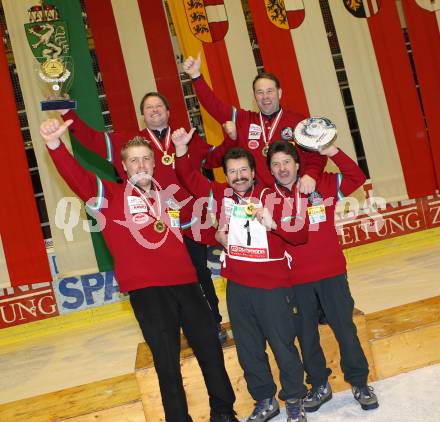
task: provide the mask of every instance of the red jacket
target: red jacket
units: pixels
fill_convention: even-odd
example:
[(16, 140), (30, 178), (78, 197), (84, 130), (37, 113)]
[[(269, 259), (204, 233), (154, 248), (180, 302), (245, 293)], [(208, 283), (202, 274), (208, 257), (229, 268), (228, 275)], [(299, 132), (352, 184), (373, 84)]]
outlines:
[[(165, 232), (159, 233), (154, 230), (154, 212), (134, 208), (128, 204), (129, 198), (140, 197), (139, 193), (126, 181), (120, 184), (102, 180), (104, 204), (96, 216), (107, 245), (114, 259), (114, 266), (115, 276), (122, 292), (140, 289), (151, 286), (161, 286), (194, 283), (197, 277), (187, 250), (182, 243), (180, 228), (173, 228), (169, 217), (170, 209), (167, 203), (171, 198), (166, 191), (157, 190), (158, 196), (153, 196), (152, 202), (156, 214), (161, 207), (161, 219), (166, 225)], [(82, 168), (67, 150), (63, 143), (58, 148), (49, 152), (60, 174), (75, 193), (84, 201), (97, 196), (98, 186), (96, 176)], [(176, 196), (177, 201), (183, 199)], [(160, 201), (154, 200), (160, 197)]]
[[(325, 208), (326, 221), (314, 224), (310, 223), (308, 243), (292, 248), (288, 248), (293, 257), (293, 266), (294, 270), (290, 273), (292, 284), (302, 284), (316, 281), (342, 274), (346, 272), (346, 262), (334, 224), (336, 202), (344, 196), (349, 195), (362, 185), (366, 179), (362, 171), (353, 160), (340, 150), (336, 155), (331, 158), (338, 167), (341, 173), (329, 173), (325, 172), (318, 178), (315, 193), (319, 194), (324, 202)], [(309, 199), (308, 210), (312, 207)]]
[[(251, 287), (269, 289), (280, 287), (290, 287), (289, 277), (290, 271), (286, 260), (259, 262), (242, 261), (226, 257), (226, 265), (222, 267), (221, 275), (238, 283)], [(291, 213), (293, 208), (284, 205), (283, 198), (273, 189), (269, 188), (263, 189), (262, 185), (255, 185), (252, 194), (253, 202), (257, 203), (261, 202), (272, 211), (273, 218), (277, 223), (277, 229), (268, 231), (267, 235), (269, 248), (270, 259), (284, 258), (287, 242), (296, 245), (307, 241), (308, 224), (301, 224), (298, 230), (284, 231), (280, 221), (282, 214)], [(183, 185), (198, 198), (210, 198), (215, 201), (215, 216), (221, 228), (225, 220), (224, 211), (224, 199), (229, 198), (235, 203), (239, 203), (239, 198), (226, 183), (210, 182), (192, 167), (189, 157), (187, 155), (176, 160), (176, 172)], [(214, 210), (213, 205), (209, 208)]]
[[(237, 134), (237, 141), (226, 139), (219, 147), (213, 148), (206, 144), (196, 146), (203, 148), (203, 152), (207, 159), (206, 167), (219, 167), (221, 163), (221, 158), (228, 149), (234, 146), (241, 146), (253, 154), (256, 160), (256, 174), (257, 180), (265, 185), (273, 185), (273, 178), (267, 167), (266, 158), (262, 153), (264, 142), (261, 133), (255, 132), (251, 133), (257, 126), (261, 132), (260, 113), (238, 109), (236, 118)], [(201, 105), (221, 124), (232, 119), (232, 106), (224, 103), (217, 97), (201, 76), (192, 82)], [(301, 161), (300, 170), (301, 175), (307, 174), (316, 180), (323, 170), (328, 159), (315, 152), (308, 152), (296, 147)], [(297, 123), (306, 118), (300, 114), (284, 110), (271, 139), (271, 142), (287, 138), (287, 133), (290, 132), (293, 141), (293, 132)], [(263, 123), (268, 134), (274, 119), (270, 120), (262, 114)]]
[[(131, 139), (136, 136), (141, 136), (151, 141), (150, 137), (146, 129), (142, 130), (120, 131), (106, 134), (92, 128), (80, 119), (74, 111), (70, 111), (63, 116), (64, 120), (72, 119), (73, 123), (69, 128), (75, 137), (87, 148), (112, 162), (121, 178), (125, 178), (125, 173), (122, 166), (120, 154), (122, 147)], [(193, 214), (194, 206), (194, 200), (188, 191), (185, 198), (189, 200), (181, 212), (181, 221), (183, 232), (185, 235), (201, 242), (215, 245), (214, 233), (212, 229), (201, 229), (199, 224), (204, 217), (200, 209), (198, 214)], [(163, 190), (171, 185), (179, 186), (180, 190), (184, 189), (180, 184), (176, 176), (173, 165), (164, 165), (161, 161), (162, 153), (155, 144), (151, 142), (155, 152), (155, 167), (154, 176)], [(193, 148), (191, 151), (192, 163), (196, 168), (200, 168), (203, 158), (201, 154), (205, 147), (206, 143), (195, 133), (192, 139)], [(168, 151), (170, 155), (175, 153), (175, 147), (171, 141)], [(198, 237), (197, 233), (201, 233), (202, 237)], [(200, 154), (196, 153), (200, 150)]]

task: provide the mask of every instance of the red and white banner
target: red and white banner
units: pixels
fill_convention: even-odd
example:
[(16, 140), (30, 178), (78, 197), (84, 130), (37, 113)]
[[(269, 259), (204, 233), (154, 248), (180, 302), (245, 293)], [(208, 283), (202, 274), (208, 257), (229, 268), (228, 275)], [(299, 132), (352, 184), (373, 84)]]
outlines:
[[(0, 288), (42, 281), (50, 281), (51, 277), (46, 252), (30, 175), (19, 122), (6, 54), (3, 43), (0, 43), (0, 174), (2, 181), (2, 203), (0, 209)], [(0, 27), (0, 39), (3, 39), (3, 32)]]
[(0, 329), (36, 321), (59, 315), (54, 291), (51, 283), (38, 283), (40, 284), (25, 285), (17, 287), (11, 288), (0, 289)]
[(342, 0), (347, 11), (355, 17), (360, 18), (368, 18), (376, 14), (379, 10), (380, 4), (379, 0)]
[(223, 40), (228, 30), (228, 19), (225, 6), (223, 0), (183, 0), (187, 20), (190, 29), (194, 36), (203, 42), (214, 42)]
[(287, 15), (287, 19), (289, 24), (289, 28), (292, 29), (299, 27), (302, 23), (305, 17), (305, 10), (303, 0), (284, 0), (285, 7)]

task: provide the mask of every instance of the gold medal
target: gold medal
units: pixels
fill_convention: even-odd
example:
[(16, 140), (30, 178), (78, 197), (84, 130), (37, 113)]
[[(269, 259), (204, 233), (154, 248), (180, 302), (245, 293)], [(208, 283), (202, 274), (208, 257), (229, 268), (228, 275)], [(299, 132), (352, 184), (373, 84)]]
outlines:
[(174, 155), (171, 155), (166, 152), (164, 152), (163, 157), (162, 155), (161, 162), (165, 165), (171, 165), (174, 161)]
[(262, 155), (265, 157), (267, 157), (268, 152), (269, 148), (269, 144), (267, 144), (263, 147), (262, 151)]
[(155, 221), (154, 226), (154, 230), (158, 233), (162, 233), (164, 232), (166, 227), (164, 223), (164, 222), (159, 219)]
[(41, 68), (44, 75), (50, 78), (51, 78), (55, 79), (60, 77), (64, 74), (65, 70), (65, 66), (61, 59), (49, 59), (42, 63)]
[(251, 216), (253, 215), (253, 210), (254, 212), (255, 207), (253, 203), (247, 203), (247, 205), (245, 207), (245, 214), (250, 217)]

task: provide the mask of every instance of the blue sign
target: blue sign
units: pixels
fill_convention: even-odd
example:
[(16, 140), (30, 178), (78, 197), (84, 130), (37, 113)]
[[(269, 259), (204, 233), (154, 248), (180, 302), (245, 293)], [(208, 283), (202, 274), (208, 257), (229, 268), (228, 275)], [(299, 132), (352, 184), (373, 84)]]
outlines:
[(114, 271), (90, 274), (74, 277), (68, 277), (54, 281), (54, 290), (60, 314), (87, 309), (87, 308), (100, 306), (106, 304), (117, 302), (125, 298), (119, 291), (118, 285), (114, 277)]

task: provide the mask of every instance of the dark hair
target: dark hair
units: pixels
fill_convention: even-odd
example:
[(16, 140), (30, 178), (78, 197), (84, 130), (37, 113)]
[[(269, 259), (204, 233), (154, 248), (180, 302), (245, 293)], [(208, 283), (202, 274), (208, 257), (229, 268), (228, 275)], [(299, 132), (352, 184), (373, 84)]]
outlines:
[(255, 86), (256, 82), (260, 79), (268, 79), (274, 81), (277, 89), (280, 89), (280, 83), (278, 78), (272, 73), (267, 72), (264, 72), (260, 73), (254, 78), (252, 86), (253, 86), (253, 90), (255, 90)]
[(277, 140), (270, 145), (267, 155), (266, 160), (267, 165), (270, 170), (271, 164), (271, 160), (273, 155), (278, 152), (282, 152), (286, 154), (291, 156), (298, 165), (300, 164), (300, 160), (299, 155), (296, 148), (294, 144), (288, 141), (284, 140)]
[(228, 160), (233, 159), (247, 158), (248, 163), (251, 170), (255, 170), (255, 159), (253, 155), (248, 151), (241, 147), (234, 147), (229, 149), (228, 149), (222, 159), (222, 166), (225, 173), (227, 172), (226, 168), (226, 164)]
[(157, 92), (147, 92), (143, 97), (140, 103), (140, 112), (141, 116), (143, 114), (144, 104), (147, 98), (152, 97), (157, 97), (161, 99), (165, 106), (168, 111), (169, 111), (170, 107), (169, 108), (169, 103), (166, 97), (163, 95)]

